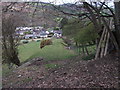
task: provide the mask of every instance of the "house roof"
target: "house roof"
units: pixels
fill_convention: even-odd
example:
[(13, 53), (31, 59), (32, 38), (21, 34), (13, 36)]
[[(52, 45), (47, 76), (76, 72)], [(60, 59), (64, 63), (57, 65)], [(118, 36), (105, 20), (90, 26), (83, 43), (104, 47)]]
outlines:
[(54, 30), (54, 33), (60, 33), (61, 35), (62, 31), (63, 30)]
[(33, 34), (26, 34), (28, 35), (24, 35), (27, 37), (33, 36)]

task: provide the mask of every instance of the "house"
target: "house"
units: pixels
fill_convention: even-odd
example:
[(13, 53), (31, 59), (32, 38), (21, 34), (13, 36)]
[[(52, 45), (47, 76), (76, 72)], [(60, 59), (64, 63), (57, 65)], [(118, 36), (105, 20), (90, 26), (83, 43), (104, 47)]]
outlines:
[(47, 38), (48, 36), (49, 35), (45, 33), (41, 33), (40, 36), (42, 38)]
[(26, 39), (30, 39), (31, 37), (31, 39), (35, 37), (33, 34), (28, 34), (23, 37)]
[(40, 33), (40, 37), (43, 38), (44, 36), (44, 38), (48, 37), (49, 32), (47, 31), (41, 31)]
[(54, 33), (54, 37), (55, 37), (59, 38), (62, 37), (62, 30), (54, 30), (53, 33)]
[(23, 30), (19, 30), (21, 31), (16, 31), (16, 34), (19, 35), (25, 35), (23, 34), (27, 31)]
[[(43, 27), (38, 26), (36, 27), (17, 27), (16, 30), (16, 35), (18, 35), (26, 39), (33, 38), (43, 38), (44, 36), (44, 38), (48, 37), (49, 33), (52, 33), (48, 31), (43, 28)], [(63, 35), (60, 33), (63, 33), (59, 30), (54, 30), (51, 32), (54, 33), (55, 38), (56, 37), (60, 37)]]
[(49, 32), (47, 31), (42, 31), (38, 32), (33, 32), (32, 34), (28, 34), (24, 35), (25, 40), (26, 39), (33, 38), (43, 38), (44, 36), (44, 38), (48, 37)]

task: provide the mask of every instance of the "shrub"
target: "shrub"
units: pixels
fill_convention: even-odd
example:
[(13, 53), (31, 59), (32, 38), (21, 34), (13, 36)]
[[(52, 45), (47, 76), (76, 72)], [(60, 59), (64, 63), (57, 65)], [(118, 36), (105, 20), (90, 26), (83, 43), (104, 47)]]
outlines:
[(24, 31), (24, 35), (29, 34), (33, 34), (29, 31), (25, 32)]
[(47, 40), (42, 40), (40, 44), (40, 47), (41, 49), (47, 45), (51, 45), (52, 44), (52, 40), (50, 39), (45, 39)]
[(54, 27), (54, 30), (60, 30), (60, 28), (58, 27)]
[(37, 40), (37, 42), (40, 42), (40, 40)]
[(29, 42), (28, 40), (21, 41), (23, 42), (21, 43), (25, 44)]

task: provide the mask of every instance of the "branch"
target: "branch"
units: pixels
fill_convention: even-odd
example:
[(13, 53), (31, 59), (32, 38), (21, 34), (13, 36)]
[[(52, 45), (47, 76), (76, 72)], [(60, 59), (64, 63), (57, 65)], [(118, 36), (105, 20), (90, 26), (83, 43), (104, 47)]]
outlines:
[(110, 7), (107, 7), (109, 6), (102, 2), (99, 2), (106, 6), (107, 9), (109, 9), (113, 16), (115, 15), (113, 11)]
[(94, 7), (90, 5), (86, 2), (83, 2), (83, 3), (85, 7), (88, 11), (90, 14), (92, 19), (91, 19), (95, 26), (97, 30), (100, 30), (98, 23), (96, 19), (96, 15), (94, 13), (91, 9), (90, 7), (94, 8), (93, 11), (95, 8)]
[(17, 2), (13, 2), (11, 3), (7, 6), (2, 9), (3, 12), (6, 12), (12, 8)]

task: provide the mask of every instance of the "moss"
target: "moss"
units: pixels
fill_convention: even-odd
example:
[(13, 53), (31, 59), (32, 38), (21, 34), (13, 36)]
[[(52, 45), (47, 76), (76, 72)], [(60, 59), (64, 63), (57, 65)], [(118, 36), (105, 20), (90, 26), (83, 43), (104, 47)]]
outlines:
[(60, 66), (57, 64), (45, 64), (45, 68), (49, 69), (54, 68), (58, 68)]

